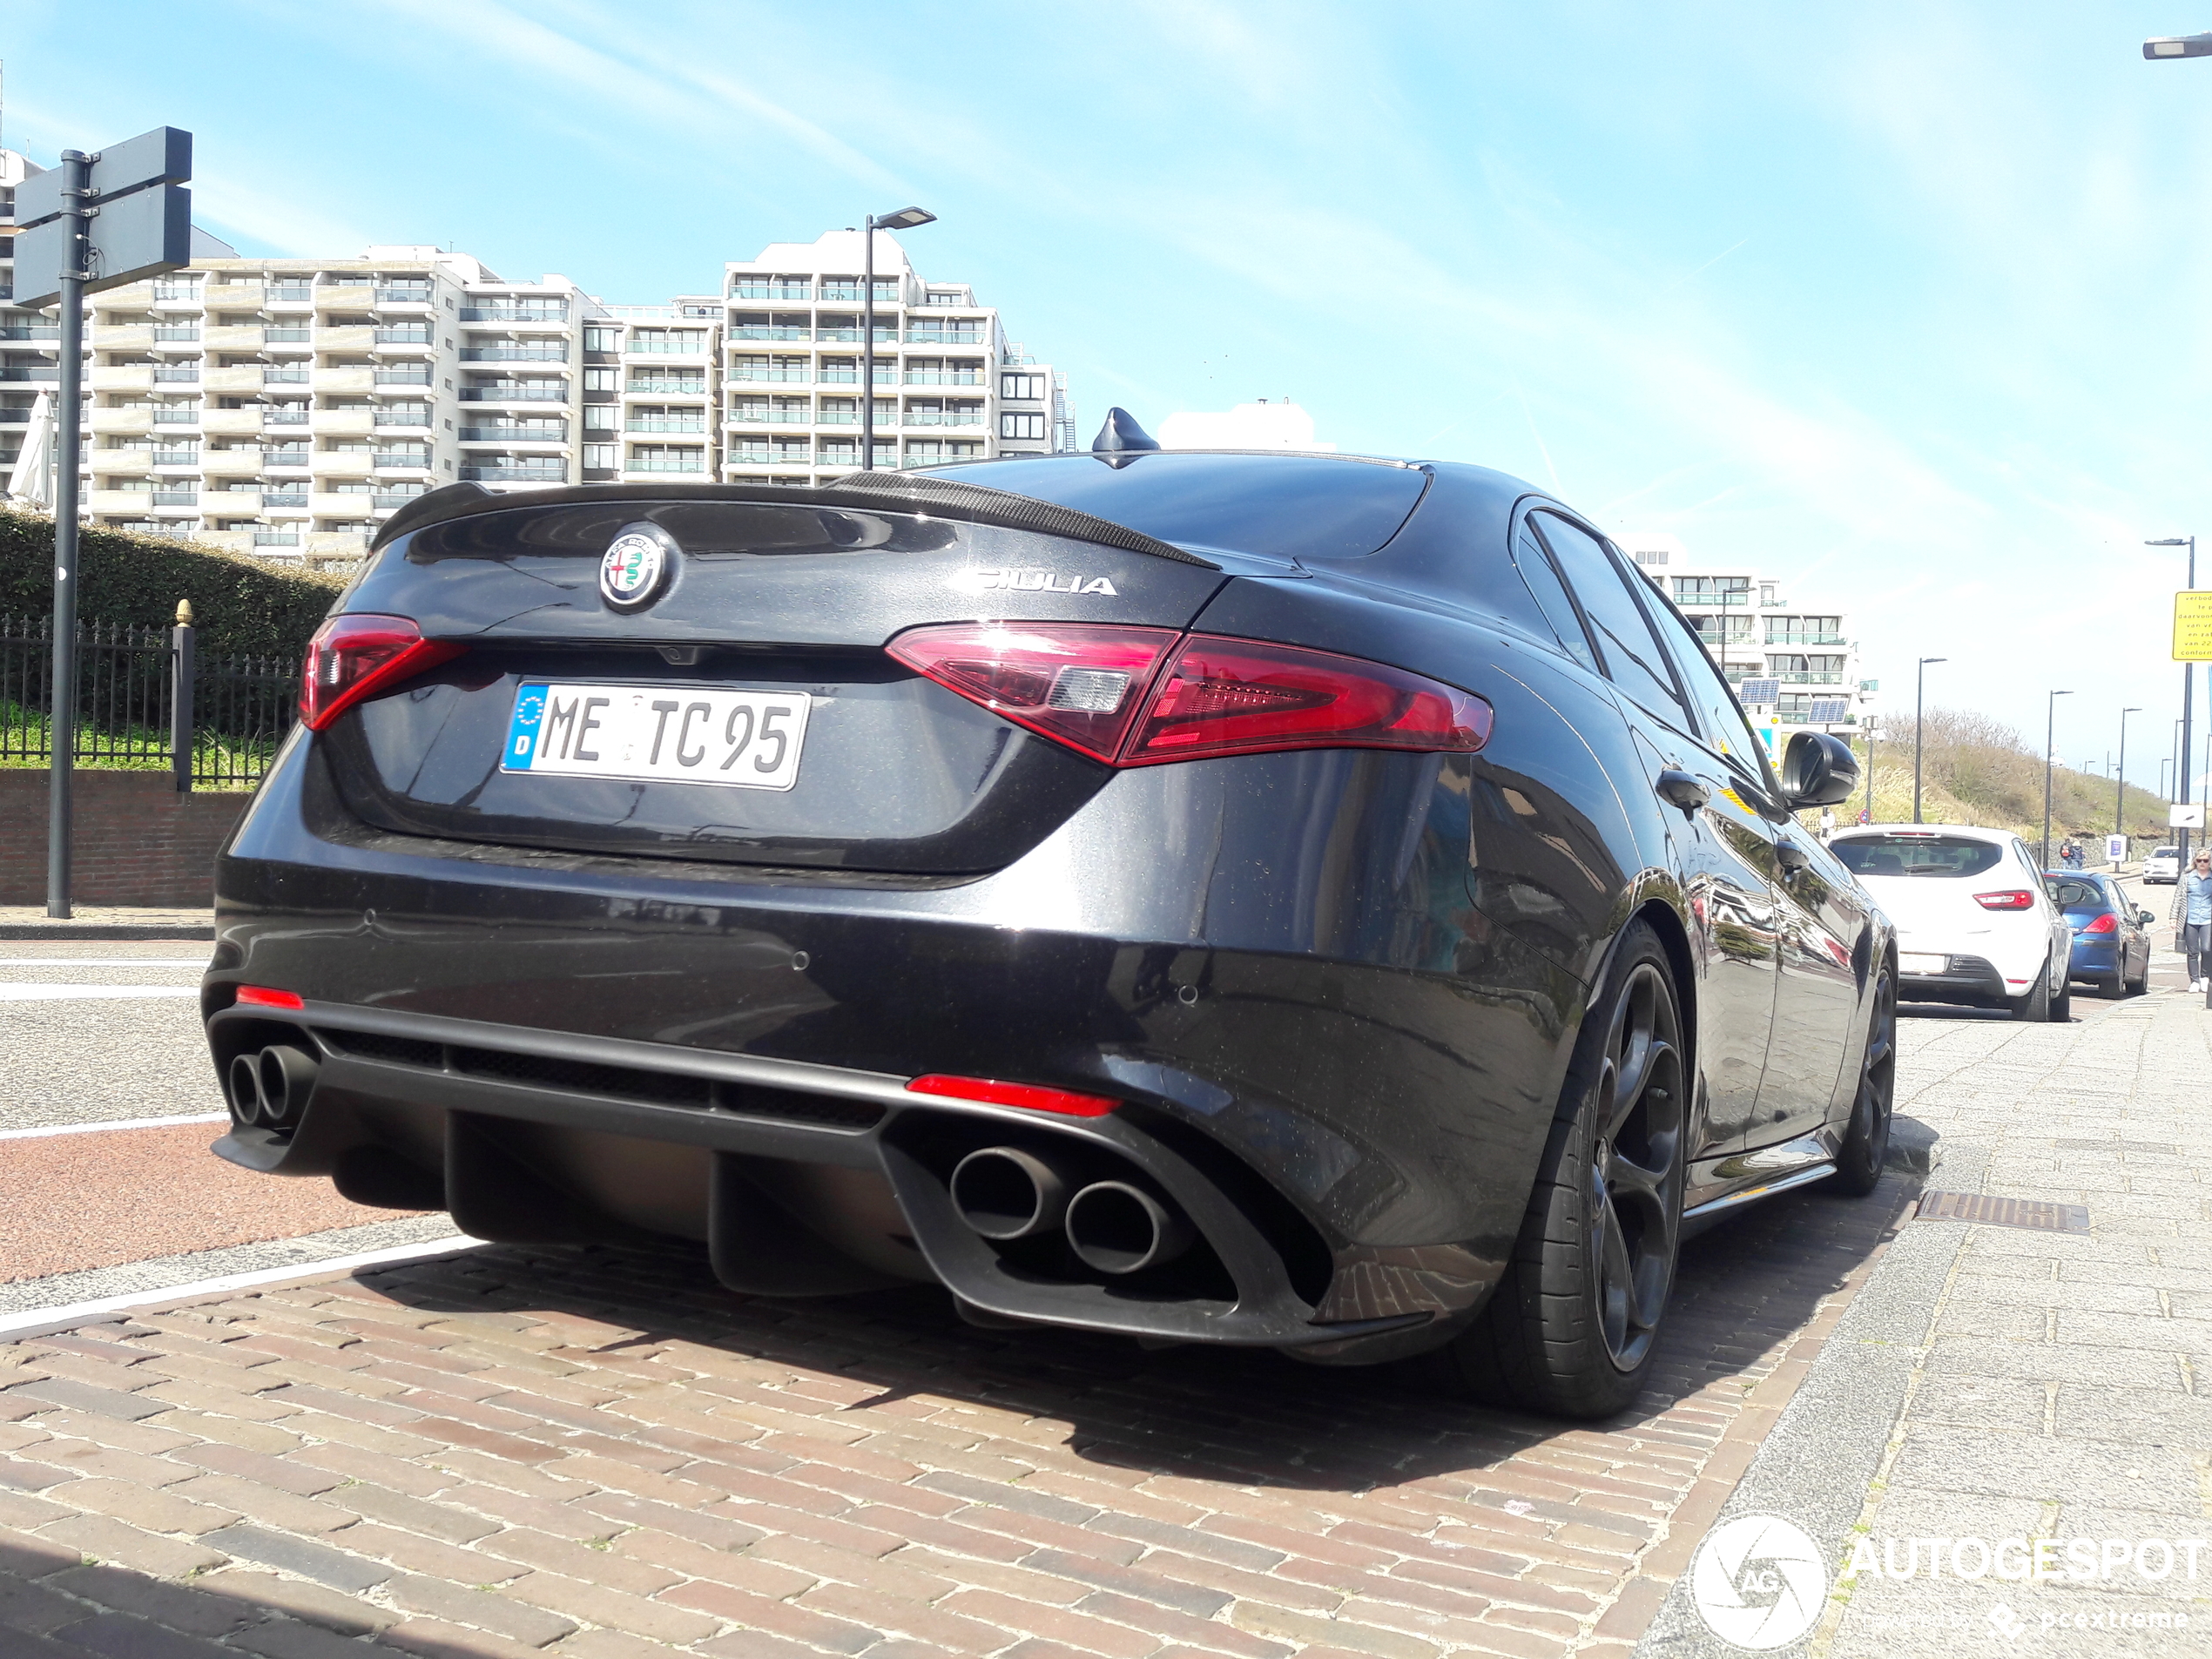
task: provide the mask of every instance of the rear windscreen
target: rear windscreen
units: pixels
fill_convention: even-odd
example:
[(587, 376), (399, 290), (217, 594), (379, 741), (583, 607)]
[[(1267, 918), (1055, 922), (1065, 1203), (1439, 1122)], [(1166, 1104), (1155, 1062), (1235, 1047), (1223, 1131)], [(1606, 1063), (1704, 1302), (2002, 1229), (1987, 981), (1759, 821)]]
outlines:
[(1419, 469), (1318, 456), (1156, 451), (1115, 454), (1116, 465), (1090, 455), (1051, 456), (933, 469), (928, 476), (968, 482), (1059, 503), (1176, 544), (1296, 559), (1357, 557), (1376, 551), (1393, 538), (1420, 498), (1429, 475)]
[(1961, 837), (1940, 836), (1884, 835), (1838, 840), (1831, 847), (1835, 854), (1854, 873), (1865, 876), (1960, 877), (1978, 875), (1994, 868), (2004, 854), (2001, 846)]
[(2054, 878), (2047, 882), (2054, 900), (2061, 910), (2071, 911), (2091, 910), (2101, 911), (2109, 907), (2107, 896), (2098, 884), (2076, 878)]

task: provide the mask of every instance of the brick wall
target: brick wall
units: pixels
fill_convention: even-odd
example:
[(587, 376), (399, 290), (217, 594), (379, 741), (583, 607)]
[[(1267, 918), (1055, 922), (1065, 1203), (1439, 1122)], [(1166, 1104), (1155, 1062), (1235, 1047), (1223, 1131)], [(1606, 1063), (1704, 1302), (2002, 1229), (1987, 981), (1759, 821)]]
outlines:
[[(77, 904), (194, 907), (212, 904), (213, 858), (250, 798), (244, 792), (176, 792), (169, 773), (79, 770), (75, 772), (72, 898)], [(45, 896), (49, 778), (44, 770), (0, 770), (0, 905), (44, 904)]]

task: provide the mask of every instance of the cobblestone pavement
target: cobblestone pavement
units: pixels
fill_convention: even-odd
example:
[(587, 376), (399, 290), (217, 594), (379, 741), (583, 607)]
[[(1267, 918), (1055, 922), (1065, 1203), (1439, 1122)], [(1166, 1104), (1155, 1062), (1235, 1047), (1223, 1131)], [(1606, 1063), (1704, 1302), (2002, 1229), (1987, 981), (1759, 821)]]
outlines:
[[(2212, 1016), (2201, 998), (2179, 989), (2116, 1004), (2077, 997), (2074, 1024), (2032, 1027), (1975, 1017), (1907, 1021), (1905, 1109), (1941, 1131), (1953, 1160), (1979, 1167), (1978, 1190), (2087, 1208), (2087, 1234), (1916, 1221), (1946, 1236), (1913, 1381), (1860, 1520), (1863, 1535), (1912, 1576), (1862, 1572), (1848, 1581), (1824, 1646), (1836, 1656), (2132, 1654), (2193, 1656), (2212, 1653), (2212, 1253), (2205, 1172), (2212, 1158)], [(2006, 1538), (2055, 1540), (2040, 1580), (1959, 1577), (1982, 1565), (1973, 1538), (1993, 1548)], [(1956, 1187), (1948, 1162), (1932, 1184)]]
[(1139, 1348), (1069, 1333), (981, 1332), (961, 1325), (934, 1291), (795, 1305), (745, 1300), (715, 1287), (693, 1254), (494, 1249), (194, 1304), (0, 1347), (0, 1654), (353, 1659), (366, 1651), (605, 1659), (678, 1649), (739, 1659), (789, 1655), (1118, 1656), (1626, 1653), (1877, 1253), (1905, 1194), (1895, 1177), (1872, 1201), (1794, 1194), (1691, 1244), (1662, 1374), (1638, 1410), (1608, 1427), (1572, 1427), (1418, 1397), (1390, 1376), (1305, 1368), (1268, 1354)]

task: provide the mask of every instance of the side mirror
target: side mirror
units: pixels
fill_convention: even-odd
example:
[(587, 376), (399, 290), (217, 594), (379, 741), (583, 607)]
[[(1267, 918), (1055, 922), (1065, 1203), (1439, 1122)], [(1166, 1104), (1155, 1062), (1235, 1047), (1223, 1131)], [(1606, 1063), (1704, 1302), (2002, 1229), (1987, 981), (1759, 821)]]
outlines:
[(1791, 737), (1785, 752), (1780, 780), (1786, 805), (1792, 810), (1839, 804), (1854, 793), (1860, 777), (1858, 764), (1848, 744), (1828, 733), (1802, 731)]
[(2142, 909), (2138, 911), (2137, 919), (2139, 925), (2147, 927), (2155, 925), (2156, 918), (2154, 914), (2147, 909)]

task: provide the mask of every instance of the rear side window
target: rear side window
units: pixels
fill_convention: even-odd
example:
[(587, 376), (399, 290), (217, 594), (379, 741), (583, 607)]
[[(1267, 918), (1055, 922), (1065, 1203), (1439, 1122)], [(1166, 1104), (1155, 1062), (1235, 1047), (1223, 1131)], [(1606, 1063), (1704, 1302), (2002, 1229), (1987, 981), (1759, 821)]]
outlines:
[(1593, 672), (1602, 672), (1581, 620), (1549, 557), (1536, 538), (1524, 528), (1515, 540), (1515, 563), (1537, 604), (1565, 651)]
[(2000, 845), (1962, 837), (1939, 835), (1889, 834), (1840, 838), (1832, 844), (1831, 852), (1853, 873), (1859, 875), (1959, 878), (1983, 874), (1993, 869), (2003, 860), (2004, 848)]
[(1638, 603), (1603, 546), (1589, 535), (1552, 513), (1534, 513), (1529, 518), (1555, 556), (1559, 568), (1595, 633), (1603, 666), (1617, 685), (1643, 707), (1676, 725), (1687, 727), (1688, 720), (1666, 658)]
[(2066, 910), (2092, 910), (2101, 912), (2109, 907), (2109, 900), (2097, 884), (2073, 878), (2055, 878), (2049, 882), (2052, 897), (2060, 908)]

